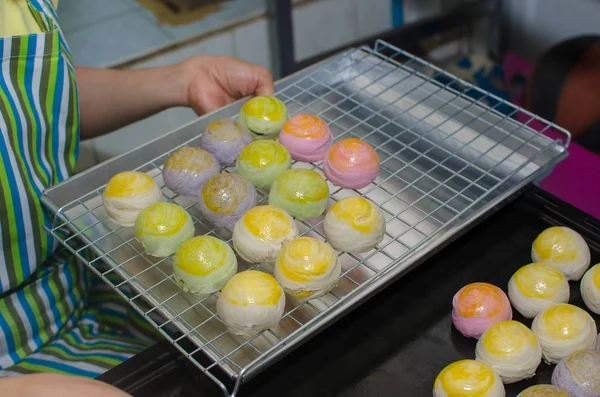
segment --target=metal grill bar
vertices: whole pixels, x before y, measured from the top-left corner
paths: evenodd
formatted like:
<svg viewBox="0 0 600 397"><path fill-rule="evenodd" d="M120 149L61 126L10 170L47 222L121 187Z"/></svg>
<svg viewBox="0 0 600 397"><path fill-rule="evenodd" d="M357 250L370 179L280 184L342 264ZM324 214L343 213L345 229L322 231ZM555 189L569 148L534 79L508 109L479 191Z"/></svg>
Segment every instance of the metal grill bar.
<svg viewBox="0 0 600 397"><path fill-rule="evenodd" d="M511 193L543 174L567 154L563 145L543 135L548 129L562 135L567 146L571 139L568 132L399 49L379 41L374 48L354 49L277 83L277 96L286 103L292 114L307 112L320 116L328 123L337 140L353 136L371 143L381 158L381 173L373 183L363 189L351 191L330 185L330 205L349 195L360 195L376 203L383 211L386 218L385 240L375 249L363 254L338 253L342 269L339 284L326 297L303 303L288 297L284 314L279 326L247 338L230 335L216 311L216 294L195 296L182 292L173 279L171 258L154 259L147 256L129 228L118 227L108 221L102 203L103 184L72 201L59 205L45 202L55 216L53 226L45 229L123 297L183 354L218 385L225 395L237 395L241 384L376 291L388 280L407 269L431 250L478 219L484 211L505 201ZM162 179L162 165L170 153L182 146L198 144L196 135L165 147L160 155L146 160L137 170L148 173L162 189L165 200L183 206L191 215L198 234L210 234L231 243L231 233L213 227L203 220L193 201L167 190ZM325 239L321 217L297 224L302 234ZM225 109L183 129L207 124L229 109ZM313 169L322 174L322 165L295 162L292 167ZM251 266L241 261L240 268L266 270L259 265ZM536 132L530 126L535 122L544 124L542 131ZM267 192L259 191L259 203L266 203ZM54 193L73 187L64 184L53 188ZM519 123L514 119L522 114L529 120Z"/></svg>

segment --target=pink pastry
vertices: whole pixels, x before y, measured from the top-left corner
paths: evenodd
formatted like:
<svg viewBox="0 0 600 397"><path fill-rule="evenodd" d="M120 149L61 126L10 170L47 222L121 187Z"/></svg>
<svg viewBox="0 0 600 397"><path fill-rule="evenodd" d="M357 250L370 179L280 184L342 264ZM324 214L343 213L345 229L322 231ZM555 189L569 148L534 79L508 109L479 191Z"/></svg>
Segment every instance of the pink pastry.
<svg viewBox="0 0 600 397"><path fill-rule="evenodd" d="M356 138L349 138L336 143L331 147L323 162L323 166L326 177L334 184L345 188L354 189L359 189L365 187L375 179L379 171L379 158L375 150L368 143Z"/></svg>
<svg viewBox="0 0 600 397"><path fill-rule="evenodd" d="M286 147L294 160L309 162L317 162L323 160L333 141L332 133L326 123L320 118L316 116L308 114L298 114L289 119L284 125L279 137L279 143Z"/></svg>
<svg viewBox="0 0 600 397"><path fill-rule="evenodd" d="M501 289L493 285L486 283L479 282L466 285L454 295L453 300L452 320L454 325L464 336L479 339L484 332L491 326L499 322L512 319L512 312L511 305L507 296Z"/></svg>

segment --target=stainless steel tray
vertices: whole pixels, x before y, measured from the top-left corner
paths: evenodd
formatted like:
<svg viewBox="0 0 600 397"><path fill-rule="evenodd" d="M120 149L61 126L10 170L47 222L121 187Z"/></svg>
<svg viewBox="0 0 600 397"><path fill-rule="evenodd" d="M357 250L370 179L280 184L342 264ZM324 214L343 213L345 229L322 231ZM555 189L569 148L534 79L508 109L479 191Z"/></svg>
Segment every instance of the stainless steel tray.
<svg viewBox="0 0 600 397"><path fill-rule="evenodd" d="M549 172L556 163L567 156L570 133L448 74L426 62L379 40L374 48L351 49L276 83L277 96L286 103L291 114L309 112L319 115L329 123L336 140L354 136L368 141L376 148L381 160L381 172L374 183L360 190L347 190L330 185L330 204L349 195L361 195L378 204L385 212L387 223L385 240L375 249L363 255L340 254L343 271L338 285L328 296L302 304L288 296L285 315L278 327L248 338L230 335L216 313L217 293L201 299L182 292L172 278L172 263L170 258L160 260L144 255L130 228L118 227L107 220L101 196L105 183L117 172L134 169L149 173L163 189L166 198L184 206L193 216L198 234L212 234L229 241L231 234L207 224L189 199L175 195L164 186L161 175L161 166L170 153L178 147L196 144L200 133L213 119L236 116L244 101L240 101L199 119L137 149L100 165L47 190L41 198L55 220L49 232L123 296L200 369L215 381L226 395L237 395L240 385L414 266L510 198L526 185ZM302 233L324 239L320 217L298 224ZM529 127L533 121L565 139L553 140ZM294 163L294 167L312 168L322 174L321 164ZM234 381L232 390L225 386L223 373ZM518 114L527 115L527 123L517 123L514 118ZM191 351L184 346L190 339L195 347ZM241 260L240 269L250 267ZM264 191L259 198L266 201Z"/></svg>

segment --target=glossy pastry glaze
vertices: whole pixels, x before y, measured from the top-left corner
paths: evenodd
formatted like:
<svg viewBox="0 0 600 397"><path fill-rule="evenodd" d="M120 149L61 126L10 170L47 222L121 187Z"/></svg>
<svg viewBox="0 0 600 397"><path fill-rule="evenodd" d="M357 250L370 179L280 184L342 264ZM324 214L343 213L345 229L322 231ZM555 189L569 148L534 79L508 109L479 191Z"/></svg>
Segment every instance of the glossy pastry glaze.
<svg viewBox="0 0 600 397"><path fill-rule="evenodd" d="M379 171L379 158L375 150L367 142L354 138L349 138L336 143L331 147L323 162L323 167L326 177L333 183L338 186L350 189L359 189L364 187L374 181Z"/></svg>
<svg viewBox="0 0 600 397"><path fill-rule="evenodd" d="M111 178L103 192L103 203L109 220L118 225L129 227L133 226L137 217L141 210L161 200L162 200L162 193L159 187L153 179L147 174L140 172L126 171L115 175Z"/></svg>
<svg viewBox="0 0 600 397"><path fill-rule="evenodd" d="M287 148L294 160L309 162L316 162L320 161L324 158L333 142L333 137L331 132L324 120L316 116L308 114L298 114L289 119L284 125L279 138L279 142Z"/></svg>
<svg viewBox="0 0 600 397"><path fill-rule="evenodd" d="M194 147L183 147L174 151L167 159L163 167L163 179L167 187L174 192L181 195L192 196L198 196L205 182L211 177L219 173L221 167L217 160L207 151L203 149Z"/></svg>

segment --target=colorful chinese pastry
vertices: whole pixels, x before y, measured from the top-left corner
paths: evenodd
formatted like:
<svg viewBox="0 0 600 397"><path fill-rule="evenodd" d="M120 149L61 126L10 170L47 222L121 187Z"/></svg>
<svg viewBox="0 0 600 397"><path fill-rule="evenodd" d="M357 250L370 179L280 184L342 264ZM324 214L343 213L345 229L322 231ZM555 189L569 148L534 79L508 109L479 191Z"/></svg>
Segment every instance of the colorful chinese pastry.
<svg viewBox="0 0 600 397"><path fill-rule="evenodd" d="M359 189L364 187L374 181L379 171L379 158L376 152L371 145L366 142L356 138L349 138L336 143L332 146L323 161L323 167L326 177L334 184L341 187L351 189Z"/></svg>
<svg viewBox="0 0 600 397"><path fill-rule="evenodd" d="M434 397L474 396L481 397L505 397L505 391L504 385L496 372L491 367L484 363L476 360L467 359L454 362L445 367L437 376L434 383L433 394Z"/></svg>
<svg viewBox="0 0 600 397"><path fill-rule="evenodd" d="M499 288L491 284L479 282L469 284L462 288L454 295L453 300L452 320L457 330L467 337L479 339L483 333L490 327L498 322L512 319L512 311L510 303L505 293Z"/></svg>
<svg viewBox="0 0 600 397"><path fill-rule="evenodd" d="M247 210L257 205L257 194L253 185L247 180L240 175L227 173L221 173L210 178L204 185L201 192L199 203L199 208L204 218L216 226L231 229Z"/></svg>
<svg viewBox="0 0 600 397"><path fill-rule="evenodd" d="M600 264L596 264L585 273L582 279L580 287L583 300L588 309L597 314L600 314Z"/></svg>
<svg viewBox="0 0 600 397"><path fill-rule="evenodd" d="M207 151L203 149L194 147L183 147L174 151L167 159L163 167L163 180L168 188L179 195L198 196L205 182L211 177L219 173L221 168L217 160Z"/></svg>
<svg viewBox="0 0 600 397"><path fill-rule="evenodd" d="M296 224L292 217L286 212L280 208L268 205L264 205L254 207L245 213L237 222L234 227L233 236L233 244L236 251L240 257L250 263L274 263L284 244L298 236L298 229Z"/></svg>
<svg viewBox="0 0 600 397"><path fill-rule="evenodd" d="M558 363L553 372L551 380L552 384L565 390L570 396L593 397L600 397L600 352L593 350L579 350L570 354Z"/></svg>
<svg viewBox="0 0 600 397"><path fill-rule="evenodd" d="M147 254L157 257L166 257L174 254L183 243L193 237L195 230L192 218L186 210L174 203L158 202L142 210L135 221L135 236L142 245Z"/></svg>
<svg viewBox="0 0 600 397"><path fill-rule="evenodd" d="M584 310L576 306L569 304L558 304L543 311L536 316L532 324L532 330L537 336L541 346L544 360L549 363L555 364L574 351L582 349L594 349L596 344L597 332L596 324L593 318Z"/></svg>
<svg viewBox="0 0 600 397"><path fill-rule="evenodd" d="M510 300L517 311L526 318L533 318L540 312L554 305L561 303L568 303L570 295L570 290L567 278L553 266L543 262L537 262L522 267L515 272L509 281L508 286L508 295Z"/></svg>
<svg viewBox="0 0 600 397"><path fill-rule="evenodd" d="M265 140L263 141L257 141L253 142L243 149L238 158L236 165L238 173L242 176L247 179L258 189L269 188L276 177L285 171L291 168L292 160L290 154L284 146L274 141Z"/></svg>
<svg viewBox="0 0 600 397"><path fill-rule="evenodd" d="M247 101L242 107L238 117L239 123L248 130L255 140L264 139L277 139L283 126L289 117L287 108L283 102L277 98L270 96L257 96Z"/></svg>
<svg viewBox="0 0 600 397"><path fill-rule="evenodd" d="M357 253L366 252L374 248L382 241L385 234L385 218L381 209L376 205L367 199L360 197L346 197L333 205L326 214L324 222L324 229L327 240L334 248L340 251L352 253Z"/></svg>
<svg viewBox="0 0 600 397"><path fill-rule="evenodd" d="M330 245L318 239L309 237L299 237L285 244L277 259L275 266L275 278L283 288L285 292L303 301L319 298L329 292L338 282L342 270L336 253Z"/></svg>
<svg viewBox="0 0 600 397"><path fill-rule="evenodd" d="M243 148L247 146L252 140L250 135L247 130L243 128L240 124L232 119L227 118L217 120L208 125L208 126L200 137L200 145L206 150L213 155L220 164L225 167L233 166Z"/></svg>
<svg viewBox="0 0 600 397"><path fill-rule="evenodd" d="M226 325L230 333L237 335L250 336L264 330L276 327L283 316L285 304L285 295L283 289L271 275L260 271L250 270L238 273L229 280L223 289L217 301L217 312L220 318Z"/></svg>
<svg viewBox="0 0 600 397"><path fill-rule="evenodd" d="M109 220L118 225L126 227L132 227L140 211L162 199L162 193L159 187L153 179L147 174L140 172L126 171L115 175L110 179L103 192L103 202Z"/></svg>
<svg viewBox="0 0 600 397"><path fill-rule="evenodd" d="M229 245L223 241L211 236L199 236L189 240L180 246L175 255L173 263L174 271L174 279L183 291L195 294L209 294L221 290L230 278L237 273L238 265L236 257L233 251Z"/></svg>
<svg viewBox="0 0 600 397"><path fill-rule="evenodd" d="M333 136L325 121L317 116L308 114L297 114L289 119L284 125L279 138L279 142L287 148L294 160L309 162L317 162L322 160L325 156L333 142Z"/></svg>
<svg viewBox="0 0 600 397"><path fill-rule="evenodd" d="M531 386L519 393L516 397L569 397L569 394L563 389L553 385L541 384L532 386Z"/></svg>
<svg viewBox="0 0 600 397"><path fill-rule="evenodd" d="M588 245L580 234L570 228L564 227L550 227L542 232L535 240L532 246L532 250L531 255L534 262L546 262L553 265L570 280L579 280L590 266L590 251Z"/></svg>
<svg viewBox="0 0 600 397"><path fill-rule="evenodd" d="M508 320L496 323L487 329L478 341L476 347L476 358L492 367L506 385L533 377L542 359L542 350L536 337L530 329L521 323L513 320Z"/></svg>
<svg viewBox="0 0 600 397"><path fill-rule="evenodd" d="M292 169L284 172L275 179L271 187L269 195L269 204L283 209L288 212L291 216L301 221L319 216L325 211L329 196L329 189L327 183L323 177L313 170L303 169Z"/></svg>

